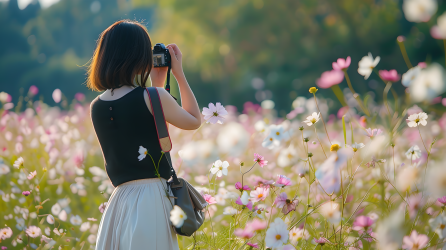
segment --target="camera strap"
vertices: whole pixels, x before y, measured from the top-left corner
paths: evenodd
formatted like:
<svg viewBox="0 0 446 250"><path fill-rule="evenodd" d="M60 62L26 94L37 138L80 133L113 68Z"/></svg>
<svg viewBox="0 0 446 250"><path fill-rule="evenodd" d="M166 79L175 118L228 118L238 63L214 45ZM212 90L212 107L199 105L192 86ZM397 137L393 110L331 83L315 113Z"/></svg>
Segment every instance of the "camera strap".
<svg viewBox="0 0 446 250"><path fill-rule="evenodd" d="M167 80L165 88L168 93L170 94L170 80L171 68L171 64L169 64L167 74ZM176 98L172 95L171 95L176 101L178 99Z"/></svg>

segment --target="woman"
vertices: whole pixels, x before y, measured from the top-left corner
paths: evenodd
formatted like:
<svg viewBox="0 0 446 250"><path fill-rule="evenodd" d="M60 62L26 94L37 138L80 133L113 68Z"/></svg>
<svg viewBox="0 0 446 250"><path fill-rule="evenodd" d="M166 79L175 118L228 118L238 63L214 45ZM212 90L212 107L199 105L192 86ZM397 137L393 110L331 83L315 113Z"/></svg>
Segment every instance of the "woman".
<svg viewBox="0 0 446 250"><path fill-rule="evenodd" d="M108 202L101 219L96 242L96 250L178 249L178 242L170 218L170 212L175 199L167 197L165 191L166 187L171 197L172 193L165 182L172 176L165 156L161 158L161 150L158 139L150 102L145 87L149 75L153 86L157 87L167 122L182 129L192 130L198 128L201 123L200 111L194 95L187 82L182 69L182 55L178 47L174 44L167 45L171 57L172 72L179 85L182 107L178 105L172 96L163 88L167 73L167 68L153 68L152 55L152 44L146 28L138 22L127 20L115 22L101 34L88 71L87 86L96 91L105 91L91 102L91 119L102 150L107 174L115 188ZM159 160L159 179L156 175L154 161L157 165Z"/></svg>

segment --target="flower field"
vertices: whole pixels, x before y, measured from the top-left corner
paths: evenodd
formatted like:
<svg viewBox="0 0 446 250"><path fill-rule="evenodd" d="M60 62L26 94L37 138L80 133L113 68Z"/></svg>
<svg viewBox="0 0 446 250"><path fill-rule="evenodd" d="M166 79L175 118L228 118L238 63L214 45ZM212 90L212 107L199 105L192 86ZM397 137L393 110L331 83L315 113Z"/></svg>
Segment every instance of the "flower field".
<svg viewBox="0 0 446 250"><path fill-rule="evenodd" d="M358 67L351 65L351 57L341 58L333 62L332 70L324 72L309 91L311 98L300 96L294 100L292 110L284 117L278 117L272 100L264 100L261 105L245 102L243 110L220 103L203 108L203 123L197 131L186 131L170 126L169 131L173 143L172 160L178 176L186 179L198 189L209 204L205 211L205 224L191 237L179 237L180 249L446 249L446 169L444 165L446 145L446 99L441 96L446 90L445 68L437 62L419 62L413 67L404 46L405 37L398 37L397 41L408 68L407 72L381 69L379 55L366 54L359 62ZM114 189L105 171L102 153L90 120L90 106L80 92L70 104L58 88L53 93L53 100L65 108L52 107L37 99L38 88L34 86L16 102L5 92L0 92L0 196L0 249L94 249L100 220ZM373 75L381 79L383 103L376 102L374 96L357 94L349 77L352 72L361 74L366 79ZM407 20L414 22L427 22L436 11L436 1L408 0L403 7ZM431 30L432 37L446 41L446 13ZM176 226L182 226L184 213L178 206L171 212L171 221ZM332 101L339 101L343 107L330 115L329 106ZM135 148L135 155L141 160L149 153L145 148ZM326 100L322 94L333 90L338 100ZM401 83L407 90L399 94L391 87ZM338 85L345 80L350 88L343 90Z"/></svg>

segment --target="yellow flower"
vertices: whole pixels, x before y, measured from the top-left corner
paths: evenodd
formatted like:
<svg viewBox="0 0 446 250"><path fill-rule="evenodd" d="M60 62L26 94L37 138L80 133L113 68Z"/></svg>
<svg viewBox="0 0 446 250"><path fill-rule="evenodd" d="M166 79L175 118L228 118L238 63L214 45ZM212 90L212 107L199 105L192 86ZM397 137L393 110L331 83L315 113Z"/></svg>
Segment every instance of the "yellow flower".
<svg viewBox="0 0 446 250"><path fill-rule="evenodd" d="M338 151L340 148L341 147L337 144L332 144L330 148L330 151Z"/></svg>
<svg viewBox="0 0 446 250"><path fill-rule="evenodd" d="M311 87L309 90L309 92L313 94L317 92L319 90L315 87Z"/></svg>

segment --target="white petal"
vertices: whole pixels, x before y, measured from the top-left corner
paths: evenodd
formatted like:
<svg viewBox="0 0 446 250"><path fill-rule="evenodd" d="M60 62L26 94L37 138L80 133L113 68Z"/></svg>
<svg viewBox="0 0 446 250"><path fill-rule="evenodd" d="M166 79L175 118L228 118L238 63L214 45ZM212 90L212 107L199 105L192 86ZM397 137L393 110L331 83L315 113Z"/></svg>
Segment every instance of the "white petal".
<svg viewBox="0 0 446 250"><path fill-rule="evenodd" d="M213 169L212 167L210 171L212 174L216 174L219 170L219 168L215 167Z"/></svg>
<svg viewBox="0 0 446 250"><path fill-rule="evenodd" d="M216 112L217 110L217 109L213 103L209 103L209 110L212 112Z"/></svg>
<svg viewBox="0 0 446 250"><path fill-rule="evenodd" d="M214 166L219 167L223 165L221 164L223 164L221 160L217 160L216 162L215 160Z"/></svg>
<svg viewBox="0 0 446 250"><path fill-rule="evenodd" d="M222 174L227 175L228 174L228 170L229 169L225 168L222 170Z"/></svg>
<svg viewBox="0 0 446 250"><path fill-rule="evenodd" d="M229 163L226 161L225 161L222 163L222 167L225 168L229 167Z"/></svg>

